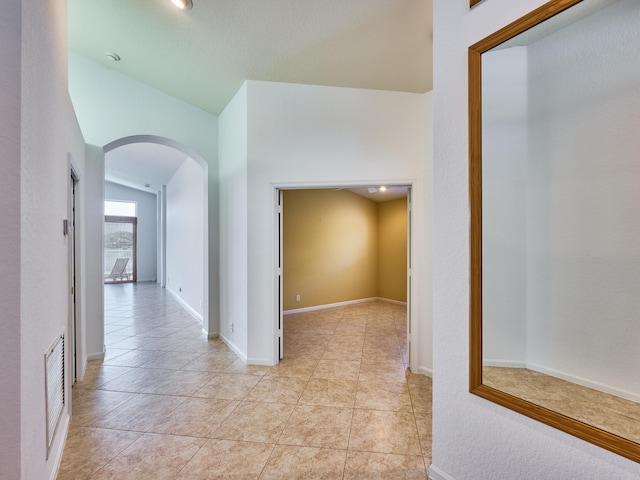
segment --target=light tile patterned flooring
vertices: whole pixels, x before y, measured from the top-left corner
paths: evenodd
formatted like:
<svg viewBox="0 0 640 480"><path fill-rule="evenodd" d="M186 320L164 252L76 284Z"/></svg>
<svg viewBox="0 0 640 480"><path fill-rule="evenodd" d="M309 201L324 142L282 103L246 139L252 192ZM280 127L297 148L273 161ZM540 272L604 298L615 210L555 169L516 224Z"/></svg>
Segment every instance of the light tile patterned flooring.
<svg viewBox="0 0 640 480"><path fill-rule="evenodd" d="M90 362L84 380L73 387L73 415L58 479L228 479L426 479L431 455L431 378L410 374L406 368L406 308L394 304L375 302L284 316L285 358L275 367L245 365L220 339L204 339L200 322L190 315L164 290L153 284L105 285L105 327L106 359L102 362Z"/></svg>

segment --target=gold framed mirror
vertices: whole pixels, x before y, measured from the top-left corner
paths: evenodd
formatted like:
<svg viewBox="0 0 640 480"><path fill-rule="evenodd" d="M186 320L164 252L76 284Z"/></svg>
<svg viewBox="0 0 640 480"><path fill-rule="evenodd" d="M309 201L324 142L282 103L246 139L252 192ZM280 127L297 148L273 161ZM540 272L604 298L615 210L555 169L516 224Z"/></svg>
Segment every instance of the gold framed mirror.
<svg viewBox="0 0 640 480"><path fill-rule="evenodd" d="M640 205L640 137L637 133L640 121L640 3L635 0L554 0L469 47L469 183L470 205L470 392L640 463Z"/></svg>

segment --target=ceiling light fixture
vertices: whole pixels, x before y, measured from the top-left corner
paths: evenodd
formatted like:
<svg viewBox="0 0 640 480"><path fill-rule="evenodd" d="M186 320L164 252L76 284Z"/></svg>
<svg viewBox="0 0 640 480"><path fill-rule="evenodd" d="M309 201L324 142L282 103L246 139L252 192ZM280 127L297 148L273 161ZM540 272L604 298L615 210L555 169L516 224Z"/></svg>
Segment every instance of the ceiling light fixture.
<svg viewBox="0 0 640 480"><path fill-rule="evenodd" d="M386 188L385 186L381 186L379 189L379 190L384 192L385 190L386 192Z"/></svg>
<svg viewBox="0 0 640 480"><path fill-rule="evenodd" d="M375 187L367 187L367 190L369 194L372 194L377 192L379 190Z"/></svg>
<svg viewBox="0 0 640 480"><path fill-rule="evenodd" d="M172 3L177 7L184 10L188 10L192 8L193 6L192 0L171 0Z"/></svg>

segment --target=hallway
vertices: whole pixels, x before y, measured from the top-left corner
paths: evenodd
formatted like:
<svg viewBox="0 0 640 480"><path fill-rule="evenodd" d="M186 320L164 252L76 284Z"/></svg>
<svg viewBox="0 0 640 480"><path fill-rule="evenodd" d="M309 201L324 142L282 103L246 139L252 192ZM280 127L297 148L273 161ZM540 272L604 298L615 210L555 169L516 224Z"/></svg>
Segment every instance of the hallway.
<svg viewBox="0 0 640 480"><path fill-rule="evenodd" d="M374 302L284 316L285 358L275 367L245 365L220 339L204 339L200 322L183 309L169 293L154 284L105 285L105 361L90 362L84 380L73 387L73 414L58 480L151 478L232 479L362 479L427 478L426 470L431 462L431 378L406 371L406 308L392 303Z"/></svg>

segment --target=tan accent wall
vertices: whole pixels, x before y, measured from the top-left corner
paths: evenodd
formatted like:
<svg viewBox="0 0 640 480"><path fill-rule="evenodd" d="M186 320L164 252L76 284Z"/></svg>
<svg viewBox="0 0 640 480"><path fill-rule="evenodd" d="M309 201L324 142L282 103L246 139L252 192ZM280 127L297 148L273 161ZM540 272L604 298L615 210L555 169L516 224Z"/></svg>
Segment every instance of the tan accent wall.
<svg viewBox="0 0 640 480"><path fill-rule="evenodd" d="M394 255L392 260L385 260L385 295L379 294L379 267L380 205L346 190L319 189L285 191L283 205L283 309L288 310L381 296L406 302L406 200L402 200L405 206L405 216L401 234L389 235L387 230L400 224L398 207L383 207L382 221L389 226L384 228L385 251ZM392 267L400 253L396 251L400 235L404 235L404 277L400 282L399 288L404 290L404 298L389 285L401 274ZM300 295L300 301L296 302L296 295Z"/></svg>
<svg viewBox="0 0 640 480"><path fill-rule="evenodd" d="M378 297L405 302L407 301L407 200L404 198L378 204Z"/></svg>

